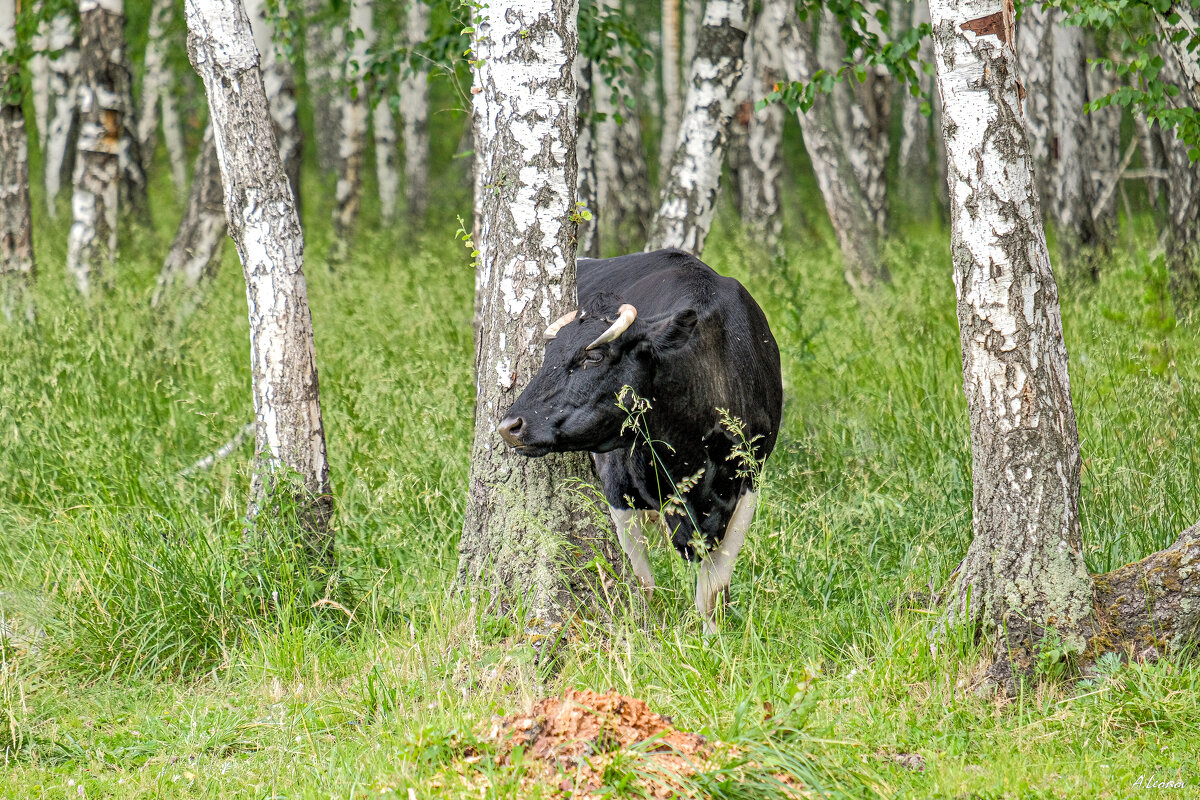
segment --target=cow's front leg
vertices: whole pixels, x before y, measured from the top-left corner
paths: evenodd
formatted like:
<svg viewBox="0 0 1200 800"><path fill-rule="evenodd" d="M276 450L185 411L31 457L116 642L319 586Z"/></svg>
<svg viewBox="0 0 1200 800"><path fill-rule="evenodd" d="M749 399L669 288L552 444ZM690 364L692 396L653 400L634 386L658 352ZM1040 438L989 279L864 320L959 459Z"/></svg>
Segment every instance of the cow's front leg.
<svg viewBox="0 0 1200 800"><path fill-rule="evenodd" d="M644 512L633 509L620 509L610 506L610 513L613 520L619 542L630 562L632 570L639 580L648 597L652 596L656 585L648 557L646 536L643 530L643 522Z"/></svg>
<svg viewBox="0 0 1200 800"><path fill-rule="evenodd" d="M728 601L728 592L735 563L756 508L757 499L755 491L747 491L739 499L720 543L706 554L702 560L697 581L695 603L702 620L705 634L709 635L717 633L715 619L718 601Z"/></svg>

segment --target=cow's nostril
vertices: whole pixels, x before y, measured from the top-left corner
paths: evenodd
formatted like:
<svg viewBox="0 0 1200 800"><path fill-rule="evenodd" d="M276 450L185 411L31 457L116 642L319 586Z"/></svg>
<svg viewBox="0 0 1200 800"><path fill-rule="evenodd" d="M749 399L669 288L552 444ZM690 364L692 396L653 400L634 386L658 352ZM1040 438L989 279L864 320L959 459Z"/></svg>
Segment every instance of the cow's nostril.
<svg viewBox="0 0 1200 800"><path fill-rule="evenodd" d="M524 422L523 418L519 417L514 418L510 417L501 421L498 429L501 436L508 445L514 447L520 446L521 442L520 438L524 428Z"/></svg>

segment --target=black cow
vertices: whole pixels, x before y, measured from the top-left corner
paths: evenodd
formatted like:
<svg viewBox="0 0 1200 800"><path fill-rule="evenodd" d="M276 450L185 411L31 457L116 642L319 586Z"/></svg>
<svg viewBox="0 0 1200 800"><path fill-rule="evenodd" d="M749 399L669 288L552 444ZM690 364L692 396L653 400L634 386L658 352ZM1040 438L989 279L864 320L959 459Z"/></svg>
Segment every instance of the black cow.
<svg viewBox="0 0 1200 800"><path fill-rule="evenodd" d="M501 437L520 454L536 458L552 451L592 451L621 544L644 587L652 593L655 582L647 559L643 520L661 510L673 494L683 498L662 513L676 549L687 560L702 560L695 601L707 631L714 630L712 619L718 597L727 594L733 567L756 506L755 487L745 461L733 452L748 441L759 465L773 450L781 421L782 389L778 347L759 306L738 281L720 275L689 253L672 249L605 259L581 259L578 263L579 308L548 327L544 364L500 422ZM626 385L651 404L640 428L625 425L630 414L618 407L618 397ZM718 408L745 425L740 437L723 424ZM625 407L631 409L632 396L625 394Z"/></svg>

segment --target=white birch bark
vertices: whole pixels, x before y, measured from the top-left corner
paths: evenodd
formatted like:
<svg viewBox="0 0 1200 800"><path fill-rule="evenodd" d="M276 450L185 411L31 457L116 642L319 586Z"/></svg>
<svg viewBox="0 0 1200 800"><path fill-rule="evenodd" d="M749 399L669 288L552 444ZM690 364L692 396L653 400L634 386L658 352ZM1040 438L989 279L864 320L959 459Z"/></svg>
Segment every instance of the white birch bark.
<svg viewBox="0 0 1200 800"><path fill-rule="evenodd" d="M1053 115L1054 99L1053 63L1054 59L1053 32L1061 21L1058 9L1043 7L1041 3L1036 2L1025 5L1020 18L1016 41L1018 57L1025 92L1023 117L1027 131L1030 151L1034 166L1036 184L1043 209L1053 207L1053 181L1056 169L1055 122Z"/></svg>
<svg viewBox="0 0 1200 800"><path fill-rule="evenodd" d="M302 212L301 171L303 148L303 135L299 123L294 66L275 44L276 23L274 17L264 0L246 0L245 7L250 20L255 43L260 55L260 67L280 156L291 187L298 215ZM285 4L280 4L276 12L285 15L290 12Z"/></svg>
<svg viewBox="0 0 1200 800"><path fill-rule="evenodd" d="M342 120L338 154L338 170L333 217L335 256L341 258L344 254L360 213L363 187L363 173L369 108L364 75L368 49L375 39L372 0L352 0L350 8L349 29L353 36L353 43L348 61L345 66L344 80L347 85L340 99Z"/></svg>
<svg viewBox="0 0 1200 800"><path fill-rule="evenodd" d="M333 13L330 0L305 0L305 76L314 114L314 132L319 170L324 174L337 171L342 115L338 89L339 67L345 60L345 51L343 18Z"/></svg>
<svg viewBox="0 0 1200 800"><path fill-rule="evenodd" d="M843 259L846 282L854 291L859 292L889 278L886 268L880 260L878 230L856 173L844 154L832 98L821 92L808 112L797 112L804 141ZM786 14L781 39L785 71L789 81L810 82L819 67L811 20L801 23L793 11Z"/></svg>
<svg viewBox="0 0 1200 800"><path fill-rule="evenodd" d="M1160 130L1161 137L1169 178L1166 182L1169 223L1165 239L1167 261L1173 299L1179 307L1191 309L1200 298L1200 162L1192 161L1188 153L1189 148L1178 136L1176 130L1164 131ZM1178 47L1159 45L1164 64L1161 74L1164 81L1180 88L1182 97L1191 102L1200 103L1200 84L1195 77L1196 70L1180 59Z"/></svg>
<svg viewBox="0 0 1200 800"><path fill-rule="evenodd" d="M640 246L646 240L646 225L652 211L646 158L642 144L640 119L636 109L614 102L612 87L600 81L595 83L592 96L598 118L595 126L596 179L598 208L593 211L602 245L625 253ZM644 103L640 83L642 74L638 71L630 77L627 91L631 99ZM619 0L599 0L598 6L605 15L617 13L620 7Z"/></svg>
<svg viewBox="0 0 1200 800"><path fill-rule="evenodd" d="M70 13L63 11L51 18L48 37L49 57L48 91L51 102L49 106L43 162L43 176L48 214L53 218L57 215L56 201L65 177L73 174L76 157L76 143L78 128L78 106L77 99L80 64L77 27Z"/></svg>
<svg viewBox="0 0 1200 800"><path fill-rule="evenodd" d="M691 73L691 79L674 154L661 191L661 202L651 227L647 251L673 246L701 255L715 209L730 119L734 110L734 93L743 69L743 45L748 32L748 8L746 0L709 0Z"/></svg>
<svg viewBox="0 0 1200 800"><path fill-rule="evenodd" d="M31 44L33 52L29 63L32 101L39 148L44 154L46 144L47 126L49 118L50 95L49 36L47 22L41 19L44 10L42 0L37 0L34 4L35 13L39 19Z"/></svg>
<svg viewBox="0 0 1200 800"><path fill-rule="evenodd" d="M1090 212L1095 196L1092 187L1091 171L1094 165L1089 127L1083 110L1088 100L1083 29L1060 22L1053 29L1053 115L1055 136L1058 145L1054 186L1055 199L1052 216L1056 225L1058 246L1068 261L1074 261L1080 253L1080 248L1096 245L1096 238Z"/></svg>
<svg viewBox="0 0 1200 800"><path fill-rule="evenodd" d="M395 222L400 187L400 178L397 164L398 144L394 118L387 96L375 98L371 113L371 125L374 143L376 175L380 200L380 211L382 220L386 222Z"/></svg>
<svg viewBox="0 0 1200 800"><path fill-rule="evenodd" d="M127 129L127 73L124 62L123 7L121 0L80 0L80 44L79 131L72 203L73 223L68 236L67 266L82 294L87 295L97 278L104 279L103 268L115 258L117 245L117 231L123 161L131 157L131 149L125 145L132 139Z"/></svg>
<svg viewBox="0 0 1200 800"><path fill-rule="evenodd" d="M685 0L662 0L661 13L661 74L663 99L659 165L659 184L663 186L673 158L683 111L679 65L680 61L680 3Z"/></svg>
<svg viewBox="0 0 1200 800"><path fill-rule="evenodd" d="M963 356L964 388L970 414L974 488L973 539L957 578L947 614L950 624L979 622L997 644L999 656L992 677L1011 685L1012 674L1029 674L1048 640L1080 653L1091 628L1093 584L1084 563L1078 510L1080 457L1056 284L1051 270L1024 127L1015 54L1012 46L1013 8L1006 0L930 0L938 85L942 97L950 175L952 256Z"/></svg>
<svg viewBox="0 0 1200 800"><path fill-rule="evenodd" d="M174 323L181 324L201 303L201 283L215 276L227 234L227 226L220 169L211 123L205 129L201 146L195 162L192 181L183 216L161 271L151 307L174 309Z"/></svg>
<svg viewBox="0 0 1200 800"><path fill-rule="evenodd" d="M19 319L33 320L34 312L30 291L34 277L27 135L21 100L19 68L12 56L17 47L15 0L0 0L0 314L8 321Z"/></svg>
<svg viewBox="0 0 1200 800"><path fill-rule="evenodd" d="M276 146L257 51L241 0L186 0L189 57L205 85L222 179L229 230L241 259L246 281L251 337L252 381L256 426L256 464L252 481L249 517L265 512L282 492L291 493L300 511L303 543L313 564L333 564L333 540L328 528L332 505L311 320L302 265L303 236L288 180ZM292 472L301 485L297 486L289 477Z"/></svg>
<svg viewBox="0 0 1200 800"><path fill-rule="evenodd" d="M570 63L577 53L576 4L573 0L513 0L503 10L476 9L473 40L474 56L483 61L475 71L473 104L479 191L476 196L479 261L477 284L480 323L476 348L476 423L465 524L460 547L458 585L485 589L504 603L523 598L530 634L549 643L575 605L596 597L597 568L587 566L597 549L621 575L622 565L615 547L571 501L570 477L592 474L584 454L556 454L531 460L510 452L496 431L499 418L522 385L540 368L542 330L562 313L576 307L574 224L570 217L575 201L575 87Z"/></svg>
<svg viewBox="0 0 1200 800"><path fill-rule="evenodd" d="M865 68L865 80L860 82L855 78L848 78L835 84L831 95L841 147L854 174L879 239L885 236L887 228L886 166L889 149L891 80L885 69L874 67ZM818 50L818 58L823 68L832 72L843 67L848 53L840 32L840 23L827 7L823 12ZM873 30L881 39L887 39L872 15ZM861 61L862 53L853 53L848 56L855 62ZM877 4L867 3L868 10L873 10Z"/></svg>
<svg viewBox="0 0 1200 800"><path fill-rule="evenodd" d="M931 156L930 118L921 113L922 97L930 94L932 89L932 76L918 69L917 86L921 94L915 97L906 86L901 95L901 136L898 153L899 189L902 205L914 213L918 219L923 219L930 209L933 197L933 182ZM928 0L914 0L908 25L912 30L929 22ZM918 59L923 63L933 63L932 42L929 37L923 37L918 48Z"/></svg>
<svg viewBox="0 0 1200 800"><path fill-rule="evenodd" d="M429 68L422 62L403 77L400 89L400 110L403 127L403 144L405 163L405 193L407 217L414 222L424 219L429 199ZM428 37L430 21L430 6L426 0L410 0L406 13L405 25L407 46L411 49Z"/></svg>
<svg viewBox="0 0 1200 800"><path fill-rule="evenodd" d="M780 36L788 10L786 0L765 0L753 27L752 36L752 73L748 138L749 159L744 169L745 176L742 183L742 220L751 237L761 241L770 249L777 247L781 231L780 202L783 163L782 151L785 110L779 103L772 103L758 111L753 111L753 104L773 90L775 85L783 81L783 55Z"/></svg>
<svg viewBox="0 0 1200 800"><path fill-rule="evenodd" d="M144 62L141 109L137 121L137 134L143 170L148 172L154 159L159 116L157 112L161 108L164 139L167 143L173 181L177 192L182 193L186 185L186 171L182 146L182 135L171 89L171 74L166 64L167 32L175 10L174 0L154 0L151 11Z"/></svg>
<svg viewBox="0 0 1200 800"><path fill-rule="evenodd" d="M597 230L600 214L598 199L599 192L596 160L597 156L593 122L593 64L587 59L580 55L573 59L572 66L576 87L577 123L576 154L577 170L576 209L588 208L592 215L592 220L578 219L576 223L577 233L577 253L579 257L595 258L600 256L600 237Z"/></svg>

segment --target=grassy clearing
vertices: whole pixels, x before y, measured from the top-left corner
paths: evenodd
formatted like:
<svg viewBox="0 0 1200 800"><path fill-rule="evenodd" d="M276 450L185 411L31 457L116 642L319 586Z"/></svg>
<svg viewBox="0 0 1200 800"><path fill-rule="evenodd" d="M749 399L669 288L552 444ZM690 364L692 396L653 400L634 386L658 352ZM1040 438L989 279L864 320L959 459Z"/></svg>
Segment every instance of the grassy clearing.
<svg viewBox="0 0 1200 800"><path fill-rule="evenodd" d="M0 795L14 797L344 797L374 795L528 797L523 764L495 766L496 745L483 737L495 715L525 710L534 698L570 686L617 690L646 700L680 726L735 745L742 754L693 779L697 796L760 797L780 790L773 777L787 772L832 795L934 797L1125 797L1140 774L1200 786L1200 673L1190 661L1111 669L1087 683L1046 680L1012 702L978 698L970 689L988 654L955 640L930 653L933 613L896 607L893 599L943 583L970 537L970 454L945 233L925 227L906 231L889 252L895 283L867 310L849 298L824 233L793 223L788 258L773 263L731 229L716 230L705 258L720 270L743 279L766 308L785 356L786 427L767 471L760 512L734 581L734 602L720 636L705 640L691 606L692 573L663 546L654 553L661 589L645 613L577 629L561 673L545 682L510 622L480 614L445 591L454 572L471 435L471 276L451 219L415 238L402 231L366 232L337 272L323 265L327 230L312 226L308 270L335 493L339 558L348 572L344 607L308 607L324 591L287 572L285 557L269 573L247 574L237 558L251 444L206 471L182 479L179 472L226 441L250 419L243 289L231 247L209 302L183 331L168 331L147 309L169 228L138 234L114 271L116 289L88 306L75 301L62 274L65 226L38 228L41 318L35 331L0 327L0 604L5 632L0 637ZM1167 544L1200 514L1195 327L1164 323L1144 254L1115 254L1100 285L1063 287L1072 384L1084 446L1083 523L1089 565L1099 572ZM611 796L637 796L637 758L607 772ZM264 614L271 591L286 601Z"/></svg>

